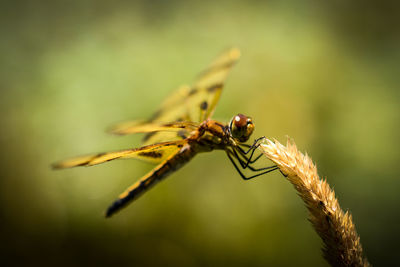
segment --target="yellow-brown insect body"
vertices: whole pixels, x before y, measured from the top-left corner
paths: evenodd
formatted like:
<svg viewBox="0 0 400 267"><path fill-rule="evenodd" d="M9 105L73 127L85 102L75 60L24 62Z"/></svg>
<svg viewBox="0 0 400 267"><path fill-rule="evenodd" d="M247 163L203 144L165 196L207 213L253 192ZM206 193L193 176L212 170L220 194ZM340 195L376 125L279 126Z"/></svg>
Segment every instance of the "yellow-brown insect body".
<svg viewBox="0 0 400 267"><path fill-rule="evenodd" d="M202 123L200 125L197 131L191 136L188 139L189 144L193 147L195 152L207 152L216 149L226 150L228 146L235 146L240 143L246 142L251 135L254 129L254 125L251 120L252 119L242 114L237 114L239 115L234 116L229 125L225 125L215 120L208 119ZM243 122L235 124L231 122L240 117Z"/></svg>
<svg viewBox="0 0 400 267"><path fill-rule="evenodd" d="M189 144L193 147L196 152L206 152L211 151L215 149L222 149L228 144L229 140L229 136L227 133L227 126L215 120L208 119L202 123L201 123L197 131L191 136L188 139Z"/></svg>
<svg viewBox="0 0 400 267"><path fill-rule="evenodd" d="M173 154L149 173L143 177L124 192L118 198L108 209L106 212L106 217L110 216L122 207L127 205L130 202L138 198L143 193L160 181L183 166L193 158L198 153L205 152L209 152L215 149L225 150L231 146L236 146L240 140L235 140L231 133L232 129L232 125L225 125L215 120L207 119L199 125L199 127L187 138L177 145L179 149L178 153ZM243 114L242 116L246 118L246 122L249 120ZM251 123L252 129L255 126ZM246 138L248 138L252 131L250 133Z"/></svg>
<svg viewBox="0 0 400 267"><path fill-rule="evenodd" d="M227 75L240 57L240 51L236 48L231 48L223 53L207 68L200 74L191 86L186 85L182 86L165 100L157 112L149 120L122 122L109 129L112 134L123 135L141 133L146 134L143 146L135 148L76 157L57 162L51 166L56 169L61 169L79 166L91 166L117 159L133 158L143 160L157 165L153 170L123 192L106 211L106 217L110 216L137 198L151 187L190 161L197 153L208 152L216 149L224 150L232 163L243 179L250 179L261 174L245 177L240 169L244 169L248 168L253 171L261 171L250 166L252 157L255 147L243 143L248 140L254 129L251 118L241 114L235 115L228 125L210 119L219 100ZM238 167L234 160L241 164ZM247 147L247 151L240 147Z"/></svg>

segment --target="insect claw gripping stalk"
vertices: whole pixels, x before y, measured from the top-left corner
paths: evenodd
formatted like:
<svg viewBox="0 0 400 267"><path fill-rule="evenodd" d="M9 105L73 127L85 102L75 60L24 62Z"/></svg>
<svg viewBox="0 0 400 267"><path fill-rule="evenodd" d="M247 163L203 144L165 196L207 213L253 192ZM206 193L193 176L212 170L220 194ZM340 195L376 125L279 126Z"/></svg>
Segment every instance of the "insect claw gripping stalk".
<svg viewBox="0 0 400 267"><path fill-rule="evenodd" d="M369 262L363 255L362 247L351 216L348 212L343 212L339 205L334 192L326 181L319 178L316 167L309 156L305 155L298 151L294 142L288 139L286 147L276 141L272 142L266 138L259 148L266 156L278 166L281 171L293 185L306 205L309 212L309 219L316 231L323 241L324 245L323 252L324 258L333 266L370 266Z"/></svg>

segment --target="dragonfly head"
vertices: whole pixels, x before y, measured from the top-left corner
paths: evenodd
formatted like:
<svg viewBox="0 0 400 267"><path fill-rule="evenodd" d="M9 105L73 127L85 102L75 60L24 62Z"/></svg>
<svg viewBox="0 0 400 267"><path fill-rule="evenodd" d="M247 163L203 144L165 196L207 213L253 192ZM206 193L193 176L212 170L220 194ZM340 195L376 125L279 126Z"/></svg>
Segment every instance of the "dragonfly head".
<svg viewBox="0 0 400 267"><path fill-rule="evenodd" d="M231 120L229 126L230 132L233 138L236 139L240 142L246 142L254 131L254 125L251 118L248 117L242 114L236 114Z"/></svg>

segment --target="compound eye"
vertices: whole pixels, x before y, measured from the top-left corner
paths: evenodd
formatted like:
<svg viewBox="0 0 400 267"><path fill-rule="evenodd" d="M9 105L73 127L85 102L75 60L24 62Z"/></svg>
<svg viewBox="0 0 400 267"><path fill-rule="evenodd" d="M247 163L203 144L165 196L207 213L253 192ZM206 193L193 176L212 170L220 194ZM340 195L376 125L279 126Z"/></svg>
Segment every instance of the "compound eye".
<svg viewBox="0 0 400 267"><path fill-rule="evenodd" d="M246 116L242 114L237 114L234 119L234 123L236 127L241 128L246 126L247 124L248 119L247 116Z"/></svg>

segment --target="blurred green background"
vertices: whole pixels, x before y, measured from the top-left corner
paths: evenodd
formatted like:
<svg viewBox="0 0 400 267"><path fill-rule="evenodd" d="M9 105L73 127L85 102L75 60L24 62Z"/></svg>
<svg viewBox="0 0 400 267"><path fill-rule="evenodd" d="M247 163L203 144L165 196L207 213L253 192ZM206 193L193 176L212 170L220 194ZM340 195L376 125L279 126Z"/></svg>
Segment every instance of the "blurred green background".
<svg viewBox="0 0 400 267"><path fill-rule="evenodd" d="M265 135L286 142L286 135L292 137L302 151L307 151L317 164L321 176L325 177L335 190L343 209L351 211L366 254L373 265L387 265L397 262L399 231L399 120L400 44L397 6L387 1L218 1L187 2L183 1L2 1L0 21L0 110L1 114L0 255L5 266L19 265L68 266L74 265L195 266L327 266L320 253L321 242L306 218L306 209L290 184L278 172L246 182L242 181L222 151L202 154L113 218L104 220L103 212L116 196L153 166L134 160L118 161L90 168L80 168L55 172L48 167L53 161L77 155L139 146L141 136L115 137L107 135L103 130L109 125L125 119L148 118L166 96L178 86L189 82L225 47L238 46L242 52L242 58L229 77L214 118L226 121L239 112L252 116L256 125L255 137Z"/></svg>

